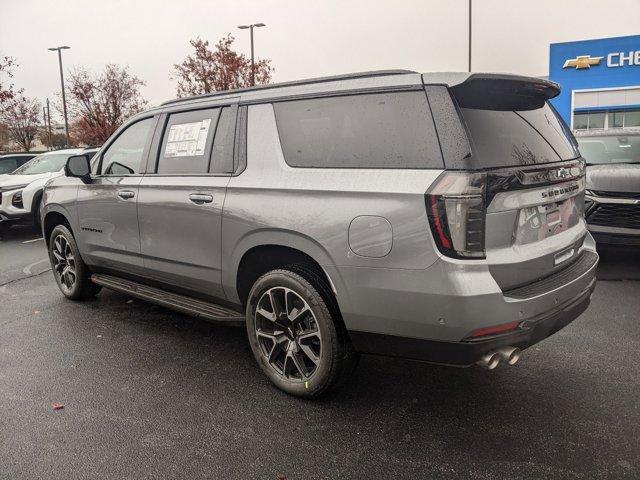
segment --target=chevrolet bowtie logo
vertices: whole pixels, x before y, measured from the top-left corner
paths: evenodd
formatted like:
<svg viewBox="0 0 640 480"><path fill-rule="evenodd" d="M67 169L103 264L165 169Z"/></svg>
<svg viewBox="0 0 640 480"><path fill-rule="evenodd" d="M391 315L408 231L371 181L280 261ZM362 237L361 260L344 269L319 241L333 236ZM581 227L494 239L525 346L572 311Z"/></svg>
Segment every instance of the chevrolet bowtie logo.
<svg viewBox="0 0 640 480"><path fill-rule="evenodd" d="M589 69L592 65L595 66L599 65L603 57L592 57L589 55L584 55L582 56L578 56L575 58L566 60L563 66L563 68L575 67L575 69Z"/></svg>

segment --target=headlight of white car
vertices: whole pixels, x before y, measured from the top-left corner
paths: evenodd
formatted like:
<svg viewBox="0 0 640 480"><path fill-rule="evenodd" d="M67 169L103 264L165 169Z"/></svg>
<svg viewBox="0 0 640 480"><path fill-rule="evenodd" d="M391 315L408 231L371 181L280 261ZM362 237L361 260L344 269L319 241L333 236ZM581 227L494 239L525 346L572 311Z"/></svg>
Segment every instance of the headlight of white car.
<svg viewBox="0 0 640 480"><path fill-rule="evenodd" d="M12 200L11 202L13 207L14 207L22 209L23 207L22 190L19 190L13 194Z"/></svg>

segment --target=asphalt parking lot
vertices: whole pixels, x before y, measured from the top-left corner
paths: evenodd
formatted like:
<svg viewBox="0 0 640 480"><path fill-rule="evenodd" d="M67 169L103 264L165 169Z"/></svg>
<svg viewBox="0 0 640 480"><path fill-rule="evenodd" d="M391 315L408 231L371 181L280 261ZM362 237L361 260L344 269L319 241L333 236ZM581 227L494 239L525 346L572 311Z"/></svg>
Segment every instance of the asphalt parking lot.
<svg viewBox="0 0 640 480"><path fill-rule="evenodd" d="M340 391L318 402L293 399L272 387L254 363L242 329L216 326L105 290L93 301L74 303L62 298L49 272L43 243L32 229L13 228L0 236L0 479L163 478L275 479L280 474L289 479L375 478L380 479L453 478L467 479L574 478L640 478L640 251L613 249L603 250L598 283L590 309L567 328L526 352L518 365L489 372L478 368L454 369L383 358L363 357L353 380ZM59 411L51 407L55 402L65 406Z"/></svg>

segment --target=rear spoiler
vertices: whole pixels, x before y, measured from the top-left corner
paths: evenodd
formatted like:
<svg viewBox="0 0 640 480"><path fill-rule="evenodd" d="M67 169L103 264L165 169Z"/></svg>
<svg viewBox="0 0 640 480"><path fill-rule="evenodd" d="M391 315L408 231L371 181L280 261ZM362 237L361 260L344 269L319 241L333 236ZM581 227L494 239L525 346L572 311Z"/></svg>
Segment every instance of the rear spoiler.
<svg viewBox="0 0 640 480"><path fill-rule="evenodd" d="M546 101L559 95L560 87L557 83L538 78L504 74L470 74L460 82L448 85L451 93L460 107L491 110L517 111L537 109L543 107Z"/></svg>

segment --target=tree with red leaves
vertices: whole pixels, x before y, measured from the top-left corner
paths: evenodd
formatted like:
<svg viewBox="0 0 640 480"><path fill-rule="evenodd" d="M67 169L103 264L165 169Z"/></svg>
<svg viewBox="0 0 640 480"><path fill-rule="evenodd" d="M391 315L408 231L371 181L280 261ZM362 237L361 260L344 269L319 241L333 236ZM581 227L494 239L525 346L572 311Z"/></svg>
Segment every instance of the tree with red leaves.
<svg viewBox="0 0 640 480"><path fill-rule="evenodd" d="M22 93L22 90L14 91L14 85L7 80L3 79L3 75L10 79L13 75L13 68L18 66L16 62L12 57L6 56L0 58L0 109L7 102L14 99L15 95Z"/></svg>
<svg viewBox="0 0 640 480"><path fill-rule="evenodd" d="M143 110L148 103L142 96L139 88L146 84L137 77L129 72L128 68L109 64L100 75L92 75L86 69L79 68L70 74L68 82L71 115L74 120L72 130L77 141L89 145L101 145L131 116Z"/></svg>
<svg viewBox="0 0 640 480"><path fill-rule="evenodd" d="M214 50L209 48L209 41L198 38L189 42L195 50L194 55L189 55L182 63L174 65L174 74L172 78L178 80L177 91L177 96L182 97L209 93L246 87L251 86L251 61L242 54L238 54L231 48L235 38L230 34L218 41ZM272 73L271 60L263 59L255 62L255 84L266 84L270 82Z"/></svg>
<svg viewBox="0 0 640 480"><path fill-rule="evenodd" d="M40 126L39 124L41 111L41 105L39 101L35 99L31 99L20 95L5 100L0 115L0 122L6 125L6 134L9 140L19 145L25 151L30 151L38 134Z"/></svg>

